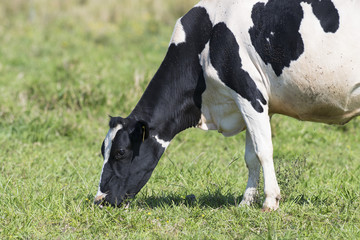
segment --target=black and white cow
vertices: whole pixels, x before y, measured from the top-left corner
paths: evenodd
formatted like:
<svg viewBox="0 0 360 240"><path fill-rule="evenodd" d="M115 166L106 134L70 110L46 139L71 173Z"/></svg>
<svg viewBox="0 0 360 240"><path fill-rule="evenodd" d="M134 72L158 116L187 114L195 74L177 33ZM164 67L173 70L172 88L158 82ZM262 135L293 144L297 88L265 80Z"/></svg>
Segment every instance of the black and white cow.
<svg viewBox="0 0 360 240"><path fill-rule="evenodd" d="M246 146L245 159L249 174L247 186L241 204L249 205L254 201L261 166L263 170L265 199L263 210L275 210L279 207L280 191L274 171L270 116L277 113L303 120L335 124L343 124L360 114L360 0L238 0L203 0L177 21L166 56L137 105L127 118L113 117L110 121L110 129L103 143L102 150L104 161L98 191L94 202L107 202L114 206L121 204L125 199L134 197L147 182L164 151L176 134L190 127L196 127L206 130L216 130L226 136L230 136L246 130Z"/></svg>

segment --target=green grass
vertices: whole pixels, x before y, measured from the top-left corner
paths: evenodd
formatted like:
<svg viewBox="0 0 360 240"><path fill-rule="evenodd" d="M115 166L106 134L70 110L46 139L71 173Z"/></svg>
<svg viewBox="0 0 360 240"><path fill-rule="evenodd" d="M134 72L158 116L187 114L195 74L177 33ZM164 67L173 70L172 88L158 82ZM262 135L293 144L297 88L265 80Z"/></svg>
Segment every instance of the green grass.
<svg viewBox="0 0 360 240"><path fill-rule="evenodd" d="M128 209L98 208L92 204L97 188L101 168L100 145L107 131L108 114L126 116L133 108L164 57L175 20L183 14L195 1L147 1L123 1L120 7L118 1L107 0L101 5L94 0L65 1L18 0L0 2L0 125L0 239L177 239L277 239L360 239L360 147L359 121L355 120L342 127L303 122L280 116L274 116L272 122L275 163L283 198L278 212L261 213L262 193L254 207L237 208L246 185L247 171L244 160L244 133L228 139L217 133L191 129L179 134L173 141L160 161L150 180ZM185 199L190 193L196 196L195 202Z"/></svg>

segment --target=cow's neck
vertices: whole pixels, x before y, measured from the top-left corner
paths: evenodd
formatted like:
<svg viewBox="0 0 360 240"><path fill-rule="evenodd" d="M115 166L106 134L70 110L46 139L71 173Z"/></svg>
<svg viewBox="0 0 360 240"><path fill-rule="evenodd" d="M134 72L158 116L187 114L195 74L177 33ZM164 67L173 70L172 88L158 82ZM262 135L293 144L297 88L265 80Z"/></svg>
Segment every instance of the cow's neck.
<svg viewBox="0 0 360 240"><path fill-rule="evenodd" d="M189 49L183 49L183 47L172 44L169 48L168 52L163 62L138 103L129 117L144 120L149 124L150 132L153 136L157 136L166 141L170 141L178 132L197 125L201 116L201 95L205 89L205 82L201 66L199 62L198 56L194 50L194 54L189 54Z"/></svg>
<svg viewBox="0 0 360 240"><path fill-rule="evenodd" d="M210 19L206 10L201 7L195 7L178 21L174 31L172 42L169 47L166 57L137 105L130 116L144 120L149 123L150 130L150 134L158 134L159 138L169 141L178 133L187 128L198 125L201 115L201 96L205 88L205 81L203 75L202 68L199 62L199 57L210 37L212 26Z"/></svg>

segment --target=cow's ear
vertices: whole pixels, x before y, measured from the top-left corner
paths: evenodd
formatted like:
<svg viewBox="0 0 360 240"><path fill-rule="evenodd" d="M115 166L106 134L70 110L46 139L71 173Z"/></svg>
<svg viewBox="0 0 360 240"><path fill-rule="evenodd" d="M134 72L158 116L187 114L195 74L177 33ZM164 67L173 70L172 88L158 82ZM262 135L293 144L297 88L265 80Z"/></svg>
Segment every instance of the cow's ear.
<svg viewBox="0 0 360 240"><path fill-rule="evenodd" d="M123 125L124 127L125 123L125 119L124 119L121 117L116 117L108 116L110 117L109 126L110 128L114 128L119 124Z"/></svg>
<svg viewBox="0 0 360 240"><path fill-rule="evenodd" d="M144 142L149 136L149 128L147 122L141 120L137 122L136 127L140 132L142 142Z"/></svg>

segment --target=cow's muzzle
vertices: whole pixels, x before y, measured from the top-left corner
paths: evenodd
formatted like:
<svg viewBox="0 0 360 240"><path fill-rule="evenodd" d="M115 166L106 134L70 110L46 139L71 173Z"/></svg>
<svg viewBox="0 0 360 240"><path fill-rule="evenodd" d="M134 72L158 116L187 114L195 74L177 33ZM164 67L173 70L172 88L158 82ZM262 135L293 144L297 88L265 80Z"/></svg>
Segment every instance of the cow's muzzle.
<svg viewBox="0 0 360 240"><path fill-rule="evenodd" d="M107 194L103 193L99 192L101 193L99 193L95 196L94 203L94 204L99 206L102 209L106 204L107 206L107 201L106 203L105 198Z"/></svg>

